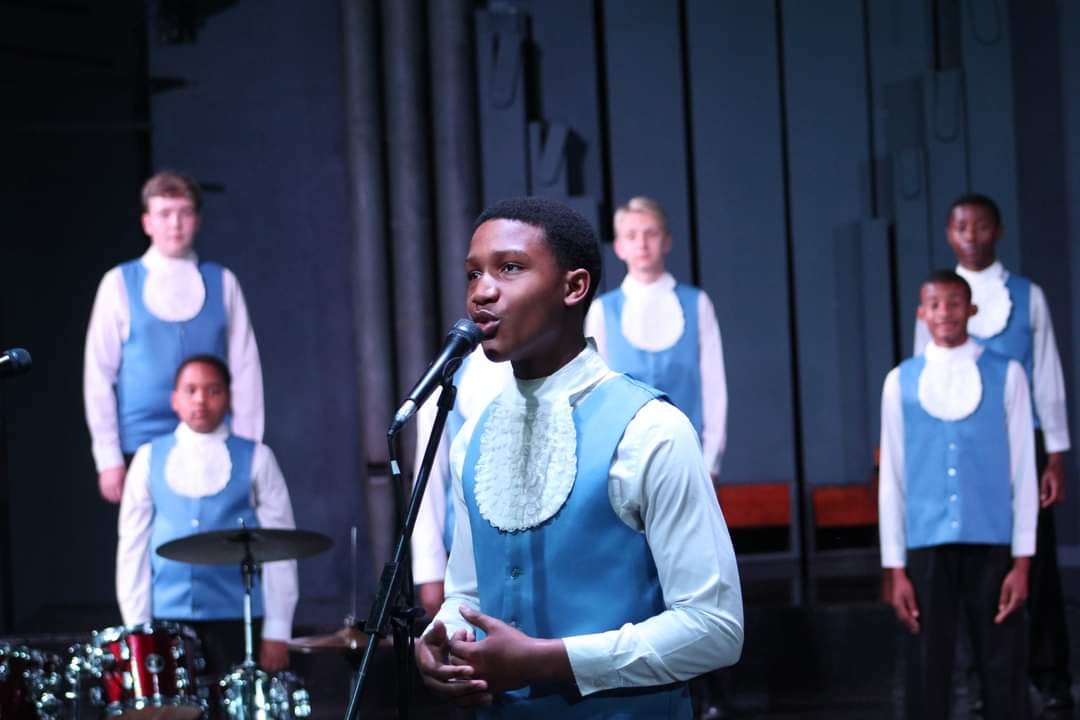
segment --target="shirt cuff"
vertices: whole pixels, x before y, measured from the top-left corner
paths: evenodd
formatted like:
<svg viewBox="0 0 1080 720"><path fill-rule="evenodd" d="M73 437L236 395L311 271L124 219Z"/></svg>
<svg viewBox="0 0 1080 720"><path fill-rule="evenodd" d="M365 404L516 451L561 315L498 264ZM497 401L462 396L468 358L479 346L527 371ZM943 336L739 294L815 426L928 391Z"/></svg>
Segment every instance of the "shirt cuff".
<svg viewBox="0 0 1080 720"><path fill-rule="evenodd" d="M119 446L111 444L105 445L99 445L95 444L92 448L92 452L94 459L96 468L99 473L105 470L117 467L121 467L125 465L123 454Z"/></svg>
<svg viewBox="0 0 1080 720"><path fill-rule="evenodd" d="M283 620L264 618L262 633L263 638L270 640L287 641L291 639L291 623Z"/></svg>
<svg viewBox="0 0 1080 720"><path fill-rule="evenodd" d="M595 634L563 638L575 682L580 693L584 696L600 691L620 687L619 675L612 667L612 661L607 643L597 643Z"/></svg>
<svg viewBox="0 0 1080 720"><path fill-rule="evenodd" d="M1036 530L1020 532L1014 533L1012 545L1012 557L1030 557L1034 555L1036 548Z"/></svg>
<svg viewBox="0 0 1080 720"><path fill-rule="evenodd" d="M898 545L882 545L881 549L882 559L882 568L902 568L906 566L906 548Z"/></svg>
<svg viewBox="0 0 1080 720"><path fill-rule="evenodd" d="M1047 453L1067 452L1071 446L1068 429L1053 431L1047 431L1044 427L1043 434L1044 445Z"/></svg>

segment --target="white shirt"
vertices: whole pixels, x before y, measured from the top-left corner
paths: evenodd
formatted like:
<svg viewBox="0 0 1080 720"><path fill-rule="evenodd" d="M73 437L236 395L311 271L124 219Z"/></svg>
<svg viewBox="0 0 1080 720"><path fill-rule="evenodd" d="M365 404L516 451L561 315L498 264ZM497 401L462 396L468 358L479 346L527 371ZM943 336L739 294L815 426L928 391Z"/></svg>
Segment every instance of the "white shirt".
<svg viewBox="0 0 1080 720"><path fill-rule="evenodd" d="M124 623L130 625L149 621L152 617L151 540L154 508L149 486L151 444L145 444L138 449L128 470L119 511L116 586L118 599ZM176 428L176 443L166 463L166 481L174 492L191 497L203 497L219 492L228 480L228 475L221 476L213 462L205 463L205 458L220 455L229 431L224 425L209 433L198 433L182 423ZM251 468L251 501L260 527L294 529L295 523L286 483L272 451L261 443L256 443ZM262 588L264 604L263 638L287 641L291 636L293 617L298 598L297 561L279 561L262 565ZM185 457L181 466L186 470L199 466L210 466L204 473L170 472L168 467L177 453ZM241 618L243 610L238 606L236 615ZM241 580L237 569L237 584Z"/></svg>
<svg viewBox="0 0 1080 720"><path fill-rule="evenodd" d="M711 475L719 475L726 443L726 423L728 399L721 335L714 307L707 294L703 290L699 295L697 318L700 350L699 354L702 394L702 443L705 463ZM680 335L685 323L675 290L676 282L672 275L665 273L653 283L645 284L627 275L620 286L626 296L621 329L630 344L643 350L655 351L671 347ZM601 356L607 358L606 345L605 316L601 302L597 299L592 304L585 318L585 334L593 338Z"/></svg>
<svg viewBox="0 0 1080 720"><path fill-rule="evenodd" d="M122 355L122 347L130 335L130 310L122 270L116 266L104 275L98 289L87 332L84 361L84 404L96 468L100 471L124 465L119 436L117 401L115 391ZM228 329L226 361L232 375L231 398L234 433L261 441L264 428L263 382L257 346L240 286L231 271L223 269L222 288ZM187 320L199 313L205 293L194 252L184 258L169 258L151 246L140 259L147 270L143 299L152 315L168 321ZM162 372L172 376L177 368L163 368Z"/></svg>
<svg viewBox="0 0 1080 720"><path fill-rule="evenodd" d="M1033 333L1033 365L1031 383L1031 391L1043 434L1047 453L1067 452L1071 446L1067 415L1065 384L1050 313L1044 293L1038 285L1032 282L1030 294L1030 322ZM1008 273L998 261L982 271L972 271L959 266L955 270L974 287L983 282L980 276L1000 276L1002 280L1007 279ZM919 354L930 340L929 332L924 322L917 320L915 325L914 354Z"/></svg>
<svg viewBox="0 0 1080 720"><path fill-rule="evenodd" d="M738 661L743 641L743 611L738 572L729 534L700 454L696 433L686 416L668 402L649 401L627 425L610 468L609 495L613 510L628 526L646 535L658 572L666 610L641 622L606 632L563 638L576 683L582 695L618 687L648 686L680 681ZM464 460L478 417L470 417L453 444L450 457L457 522L446 577L446 601L435 618L445 623L450 634L466 625L457 608L463 604L480 608L469 517L464 501L461 478ZM572 404L580 401L600 383L615 376L591 346L550 377L534 380L516 380L505 388L499 399L540 404L570 394Z"/></svg>
<svg viewBox="0 0 1080 720"><path fill-rule="evenodd" d="M449 451L452 438L447 438L444 430L434 461L418 514L411 541L411 558L414 583L442 582L445 574L447 555L443 540L446 516L446 489L450 484ZM455 402L456 408L466 420L480 413L513 377L511 363L495 363L489 360L479 346L471 354L461 374ZM435 420L438 400L441 395L441 387L421 406L416 417L417 444L414 468L418 473Z"/></svg>
<svg viewBox="0 0 1080 720"><path fill-rule="evenodd" d="M1035 553L1038 498L1030 400L1025 372L1017 361L1009 360L1004 393L1010 464L1009 474L1012 491L1012 514L1013 520L1012 553L1013 557L1029 557ZM895 367L886 378L882 391L879 487L879 524L882 566L888 568L904 568L906 560L904 424L899 372ZM984 348L970 339L965 344L954 348L943 348L932 343L925 348L927 362L950 362L950 355L963 355L972 360L977 360Z"/></svg>

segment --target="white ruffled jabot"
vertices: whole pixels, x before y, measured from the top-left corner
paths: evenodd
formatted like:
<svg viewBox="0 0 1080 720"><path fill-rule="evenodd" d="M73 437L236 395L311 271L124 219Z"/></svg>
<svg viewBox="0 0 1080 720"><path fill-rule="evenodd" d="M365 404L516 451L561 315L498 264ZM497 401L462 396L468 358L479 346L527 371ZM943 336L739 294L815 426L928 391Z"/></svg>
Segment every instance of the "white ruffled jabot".
<svg viewBox="0 0 1080 720"><path fill-rule="evenodd" d="M917 391L920 404L927 413L936 418L947 421L960 420L972 414L977 408L981 400L983 388L977 362L979 347L970 340L963 345L955 348L942 348L930 342L924 353L926 361L919 377Z"/></svg>
<svg viewBox="0 0 1080 720"><path fill-rule="evenodd" d="M142 259L147 269L147 275L143 290L143 302L151 313L159 319L170 322L182 322L194 318L202 308L206 298L206 289L194 255L183 258L175 258L167 257L151 247L144 255Z"/></svg>
<svg viewBox="0 0 1080 720"><path fill-rule="evenodd" d="M555 515L567 500L576 478L576 432L569 397L560 402L537 404L506 403L501 396L492 403L491 412L480 439L480 455L475 470L475 497L480 514L495 527L504 531L519 531L538 526Z"/></svg>
<svg viewBox="0 0 1080 720"><path fill-rule="evenodd" d="M972 290L972 301L978 308L977 313L968 320L967 328L970 334L980 338L991 338L1004 330L1009 320L1013 306L1010 293L1006 283L1007 275L1003 267L998 261L982 271L972 271L958 266L957 271L968 283Z"/></svg>
<svg viewBox="0 0 1080 720"><path fill-rule="evenodd" d="M181 496L197 498L213 495L221 491L228 484L232 470L231 457L225 441L229 433L224 424L211 433L198 433L181 423L176 432L176 443L165 462L165 480L171 490Z"/></svg>

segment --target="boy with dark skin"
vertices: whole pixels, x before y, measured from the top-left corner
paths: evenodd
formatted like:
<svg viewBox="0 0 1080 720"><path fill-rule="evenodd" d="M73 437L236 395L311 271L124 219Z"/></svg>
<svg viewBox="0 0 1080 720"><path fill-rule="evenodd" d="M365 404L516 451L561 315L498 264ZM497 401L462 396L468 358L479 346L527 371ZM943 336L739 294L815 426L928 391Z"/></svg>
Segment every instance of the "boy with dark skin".
<svg viewBox="0 0 1080 720"><path fill-rule="evenodd" d="M946 718L951 704L951 674L959 607L963 607L971 628L977 668L986 690L985 712L988 718L1024 718L1028 702L1025 672L1025 617L1018 611L1026 601L1030 556L1034 553L1037 509L1030 401L1022 366L969 340L967 322L978 311L965 280L950 270L931 274L921 287L918 317L928 328L932 341L923 353L904 362L887 376L882 397L881 482L879 494L882 563L891 577L891 603L901 624L912 634L907 649L905 701L909 718Z"/></svg>
<svg viewBox="0 0 1080 720"><path fill-rule="evenodd" d="M451 463L458 519L447 572L445 604L416 646L416 662L428 688L459 705L482 705L481 717L591 717L616 712L633 719L669 707L670 717L690 718L690 706L684 683L688 678L737 661L742 646L742 607L733 552L691 422L658 393L609 370L583 335L583 318L599 276L599 248L592 230L581 216L553 201L526 197L497 204L478 219L466 262L469 316L484 330L483 350L491 361L512 363L515 378L480 417L469 419L453 444ZM499 497L500 488L520 474L543 490L531 499L527 489ZM569 437L576 465L563 463L561 454ZM621 599L627 595L651 598L641 608ZM514 558L515 567L503 578L500 559ZM488 481L511 464L521 472ZM612 408L625 405L629 410L616 421ZM574 447L575 429L590 440ZM507 437L513 450L499 454ZM617 431L602 439L605 424Z"/></svg>
<svg viewBox="0 0 1080 720"><path fill-rule="evenodd" d="M975 341L1020 363L1025 368L1032 397L1039 496L1038 547L1030 572L1030 624L1029 677L1042 695L1046 707L1059 710L1072 707L1068 630L1058 565L1053 507L1065 498L1065 453L1071 448L1064 379L1055 339L1050 310L1043 290L1033 281L1008 271L997 259L996 250L1003 233L999 208L990 197L973 193L956 198L949 211L945 237L958 262L956 270L972 287L973 301L981 310L969 323L968 329ZM916 324L915 353L926 343L926 325ZM974 692L973 704L978 705L978 692Z"/></svg>

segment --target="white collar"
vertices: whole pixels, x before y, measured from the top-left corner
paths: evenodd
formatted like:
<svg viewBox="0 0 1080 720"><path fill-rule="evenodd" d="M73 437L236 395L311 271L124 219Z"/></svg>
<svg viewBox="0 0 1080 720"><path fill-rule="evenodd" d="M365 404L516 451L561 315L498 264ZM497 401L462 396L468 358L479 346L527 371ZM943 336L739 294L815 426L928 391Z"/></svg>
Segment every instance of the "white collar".
<svg viewBox="0 0 1080 720"><path fill-rule="evenodd" d="M207 433L199 433L183 422L179 423L175 431L176 438L178 444L204 444L217 442L224 443L229 434L229 429L227 423L223 422L213 430Z"/></svg>
<svg viewBox="0 0 1080 720"><path fill-rule="evenodd" d="M179 495L197 498L217 494L228 484L232 472L231 458L225 441L229 435L228 427L224 422L209 433L198 433L181 421L175 432L176 444L165 460L165 479L170 488Z"/></svg>
<svg viewBox="0 0 1080 720"><path fill-rule="evenodd" d="M515 376L513 382L509 383L497 399L507 405L542 404L549 403L568 398L572 406L584 394L612 372L596 350L594 340L588 338L584 349L569 362L549 376L533 379L520 379Z"/></svg>
<svg viewBox="0 0 1080 720"><path fill-rule="evenodd" d="M924 350L925 364L918 379L917 393L920 404L927 413L936 418L947 421L964 419L976 410L982 398L982 381L976 362L984 349L969 338L964 344L952 348L939 346L931 341Z"/></svg>
<svg viewBox="0 0 1080 720"><path fill-rule="evenodd" d="M631 346L647 352L661 352L673 347L684 334L687 319L675 291L676 281L670 273L663 273L659 278L647 285L627 274L621 286L625 295L625 303L620 319L620 329L623 336Z"/></svg>
<svg viewBox="0 0 1080 720"><path fill-rule="evenodd" d="M969 337L963 344L953 347L939 346L932 339L926 346L924 352L927 364L935 363L950 363L970 361L976 361L984 348Z"/></svg>
<svg viewBox="0 0 1080 720"><path fill-rule="evenodd" d="M1008 324L1013 306L1009 289L1006 283L1008 274L1000 262L996 261L988 267L980 271L974 271L958 266L956 272L967 281L972 291L972 301L978 308L977 313L968 320L967 327L970 334L980 338L987 338L995 336L1002 332Z"/></svg>
<svg viewBox="0 0 1080 720"><path fill-rule="evenodd" d="M995 260L991 265L981 270L972 270L964 267L958 264L955 271L968 282L973 288L977 285L1004 283L1008 277L1008 273L1005 269L1000 261Z"/></svg>
<svg viewBox="0 0 1080 720"><path fill-rule="evenodd" d="M198 257L194 250L190 250L182 257L172 257L164 255L151 244L141 258L143 264L151 271L161 271L170 272L193 265L197 265Z"/></svg>
<svg viewBox="0 0 1080 720"><path fill-rule="evenodd" d="M628 273L621 284L621 289L629 295L654 293L674 290L676 283L675 279L669 272L664 272L654 281L650 283L645 283L635 278Z"/></svg>

